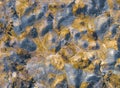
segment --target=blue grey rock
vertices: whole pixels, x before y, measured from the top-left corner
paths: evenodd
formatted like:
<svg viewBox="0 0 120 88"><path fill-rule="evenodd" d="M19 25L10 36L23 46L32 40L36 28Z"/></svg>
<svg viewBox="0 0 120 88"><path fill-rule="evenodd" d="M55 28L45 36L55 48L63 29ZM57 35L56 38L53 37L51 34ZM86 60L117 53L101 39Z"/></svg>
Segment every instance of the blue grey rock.
<svg viewBox="0 0 120 88"><path fill-rule="evenodd" d="M103 9L106 4L105 2L108 0L93 0L96 4L97 7L98 5L98 9L103 10Z"/></svg>
<svg viewBox="0 0 120 88"><path fill-rule="evenodd" d="M44 13L42 12L40 12L37 17L36 19L39 20L44 16Z"/></svg>
<svg viewBox="0 0 120 88"><path fill-rule="evenodd" d="M35 3L34 3L30 6L27 8L26 9L23 15L26 15L33 11L34 9L37 5L36 1Z"/></svg>
<svg viewBox="0 0 120 88"><path fill-rule="evenodd" d="M52 40L53 44L54 43L56 42L56 38L54 37Z"/></svg>
<svg viewBox="0 0 120 88"><path fill-rule="evenodd" d="M120 25L114 24L112 25L111 25L109 30L111 31L112 35L111 34L112 39L116 34L118 29L118 27Z"/></svg>
<svg viewBox="0 0 120 88"><path fill-rule="evenodd" d="M24 13L24 15L28 14L29 13L33 10L33 7L31 6L27 8L26 9Z"/></svg>
<svg viewBox="0 0 120 88"><path fill-rule="evenodd" d="M0 30L0 37L1 39L4 33L0 28L1 32Z"/></svg>
<svg viewBox="0 0 120 88"><path fill-rule="evenodd" d="M34 24L36 20L36 16L35 15L31 15L27 20L27 25L30 26Z"/></svg>
<svg viewBox="0 0 120 88"><path fill-rule="evenodd" d="M118 51L113 49L108 49L108 52L107 57L105 61L106 63L107 61L108 65L111 65L116 63L116 61L118 58L117 53L118 55Z"/></svg>
<svg viewBox="0 0 120 88"><path fill-rule="evenodd" d="M17 26L16 26L13 28L16 34L19 35L25 31L24 27L21 25Z"/></svg>
<svg viewBox="0 0 120 88"><path fill-rule="evenodd" d="M23 62L17 54L13 53L10 57L10 60L14 62L14 63L18 63L16 62L21 63Z"/></svg>
<svg viewBox="0 0 120 88"><path fill-rule="evenodd" d="M100 16L100 18L99 16L95 22L96 29L95 33L96 32L99 39L103 39L105 34L105 32L106 34L109 29L111 22L111 18L110 17L106 17Z"/></svg>
<svg viewBox="0 0 120 88"><path fill-rule="evenodd" d="M71 7L75 4L75 0L73 0L66 6L69 8L73 8Z"/></svg>
<svg viewBox="0 0 120 88"><path fill-rule="evenodd" d="M68 16L70 15L63 17L62 18L58 20L57 27L59 30L61 27L62 26L68 26L69 25L74 21L75 17L73 16Z"/></svg>
<svg viewBox="0 0 120 88"><path fill-rule="evenodd" d="M61 42L59 42L59 43L56 47L55 52L58 52L61 48Z"/></svg>
<svg viewBox="0 0 120 88"><path fill-rule="evenodd" d="M95 41L96 39L97 41L98 37L96 31L95 33L94 31L92 35Z"/></svg>
<svg viewBox="0 0 120 88"><path fill-rule="evenodd" d="M11 71L12 72L16 71L16 65L12 62L10 61L9 57L4 57L3 60L4 67L4 71L7 72Z"/></svg>
<svg viewBox="0 0 120 88"><path fill-rule="evenodd" d="M74 35L75 39L76 40L77 40L81 37L81 33L79 32Z"/></svg>
<svg viewBox="0 0 120 88"><path fill-rule="evenodd" d="M43 64L43 60L38 60L42 58L34 57L30 59L27 63L25 67L25 68L27 71L29 75L33 77L34 81L40 83L42 81L47 82L47 75L44 63ZM44 59L43 57L42 59Z"/></svg>
<svg viewBox="0 0 120 88"><path fill-rule="evenodd" d="M108 8L107 0L89 0L84 2L86 3L84 8L81 8L78 10L79 14L84 13L82 14L93 16L97 16L101 14L105 11L107 11L109 7Z"/></svg>
<svg viewBox="0 0 120 88"><path fill-rule="evenodd" d="M59 24L63 26L67 26L71 24L72 24L73 20L74 22L75 17L73 16L68 16L64 18L66 19Z"/></svg>
<svg viewBox="0 0 120 88"><path fill-rule="evenodd" d="M111 70L114 70L115 68L116 61L118 58L118 51L113 49L108 49L108 51L106 59L104 61L107 66L101 68L102 70L102 72L107 72Z"/></svg>
<svg viewBox="0 0 120 88"><path fill-rule="evenodd" d="M63 80L63 81L58 84L57 84L55 88L68 88L67 80Z"/></svg>
<svg viewBox="0 0 120 88"><path fill-rule="evenodd" d="M19 17L16 11L15 11L12 16L13 20L14 21L18 19Z"/></svg>
<svg viewBox="0 0 120 88"><path fill-rule="evenodd" d="M38 33L36 28L32 28L30 31L29 35L31 36L29 37L36 38L38 35Z"/></svg>
<svg viewBox="0 0 120 88"><path fill-rule="evenodd" d="M61 25L61 24L65 19L65 17L63 17L60 19L59 20L57 24L57 28L60 29Z"/></svg>
<svg viewBox="0 0 120 88"><path fill-rule="evenodd" d="M57 24L57 28L60 29L62 25L63 26L68 26L69 25L74 21L75 17L72 12L72 7L69 7L69 6L65 8L62 12L58 12L58 14L56 16Z"/></svg>
<svg viewBox="0 0 120 88"><path fill-rule="evenodd" d="M41 34L41 36L43 36L49 32L50 30L51 32L53 28L53 24L52 23L46 26L46 27L42 29Z"/></svg>
<svg viewBox="0 0 120 88"><path fill-rule="evenodd" d="M120 53L120 35L117 40L117 46Z"/></svg>
<svg viewBox="0 0 120 88"><path fill-rule="evenodd" d="M87 81L89 84L87 88L93 88L95 84L96 84L100 81L101 77L94 75L90 76L87 78Z"/></svg>
<svg viewBox="0 0 120 88"><path fill-rule="evenodd" d="M7 47L11 47L10 42L10 40L7 40L5 43L6 48Z"/></svg>
<svg viewBox="0 0 120 88"><path fill-rule="evenodd" d="M32 81L34 80L26 81L22 80L21 83L20 88L34 88L33 82ZM17 87L18 87L18 86L17 85Z"/></svg>
<svg viewBox="0 0 120 88"><path fill-rule="evenodd" d="M42 4L42 6L41 11L45 13L48 11L48 4L44 3L46 4Z"/></svg>
<svg viewBox="0 0 120 88"><path fill-rule="evenodd" d="M47 22L49 23L50 22L51 23L53 21L54 17L52 13L49 13L48 17L47 18Z"/></svg>
<svg viewBox="0 0 120 88"><path fill-rule="evenodd" d="M87 14L87 6L85 5L86 6L82 8L78 8L76 11L76 14L85 14L83 15Z"/></svg>
<svg viewBox="0 0 120 88"><path fill-rule="evenodd" d="M9 2L7 4L8 7L14 7L15 9L15 5L16 1L14 0L9 0Z"/></svg>
<svg viewBox="0 0 120 88"><path fill-rule="evenodd" d="M4 44L5 47L12 47L10 48L15 47L15 45L17 45L16 41L14 41L14 42L9 39L5 41Z"/></svg>
<svg viewBox="0 0 120 88"><path fill-rule="evenodd" d="M101 74L100 67L101 62L97 63L99 64L95 64L94 72L96 75L100 75Z"/></svg>
<svg viewBox="0 0 120 88"><path fill-rule="evenodd" d="M21 30L22 28L24 32L26 30L24 29L28 26L31 26L35 23L36 19L36 15L31 15L31 16L27 18L27 17L23 15L21 18L21 24L17 27L21 27ZM14 27L17 28L14 30L19 30L15 32L18 34L21 34L21 32L19 33L20 28L18 28Z"/></svg>
<svg viewBox="0 0 120 88"><path fill-rule="evenodd" d="M63 3L60 7L63 8L67 7L65 6L67 5Z"/></svg>
<svg viewBox="0 0 120 88"><path fill-rule="evenodd" d="M39 71L35 73L35 75L33 74L31 75L34 75L34 80L38 82L44 81L47 82L47 75L43 67L45 66L43 66L37 68L36 66L36 70L39 68L41 70L37 70ZM35 69L35 68L34 67L34 69ZM31 69L31 71L32 71L32 70Z"/></svg>
<svg viewBox="0 0 120 88"><path fill-rule="evenodd" d="M87 41L83 41L82 47L85 48L87 48L89 44Z"/></svg>
<svg viewBox="0 0 120 88"><path fill-rule="evenodd" d="M19 54L20 55L13 53L13 54L9 56L11 57L9 57L12 62L20 65L24 65L25 64L25 60L31 57L30 56L29 54L24 54L26 55L22 54L21 55Z"/></svg>
<svg viewBox="0 0 120 88"><path fill-rule="evenodd" d="M82 70L73 68L71 65L67 64L65 64L65 69L68 83L69 86L72 86L76 88L79 88L81 84L83 77L82 79L82 75L83 71Z"/></svg>
<svg viewBox="0 0 120 88"><path fill-rule="evenodd" d="M61 48L62 47L66 44L67 44L67 41L63 39L61 40L60 41L56 47L55 50L55 52L58 52Z"/></svg>
<svg viewBox="0 0 120 88"><path fill-rule="evenodd" d="M70 38L70 32L65 35L65 39L67 42Z"/></svg>
<svg viewBox="0 0 120 88"><path fill-rule="evenodd" d="M21 42L20 47L26 50L31 52L36 50L37 48L36 44L30 39L28 38L26 38Z"/></svg>

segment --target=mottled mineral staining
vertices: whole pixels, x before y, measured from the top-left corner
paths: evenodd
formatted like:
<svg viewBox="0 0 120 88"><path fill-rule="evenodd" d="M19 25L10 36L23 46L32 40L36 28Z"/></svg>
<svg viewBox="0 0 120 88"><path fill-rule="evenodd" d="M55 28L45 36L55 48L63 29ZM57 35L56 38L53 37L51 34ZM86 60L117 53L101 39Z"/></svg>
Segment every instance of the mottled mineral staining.
<svg viewBox="0 0 120 88"><path fill-rule="evenodd" d="M120 74L120 35L119 37L120 31L120 0L2 0L0 3L0 64L0 88L119 88L120 86Z"/></svg>

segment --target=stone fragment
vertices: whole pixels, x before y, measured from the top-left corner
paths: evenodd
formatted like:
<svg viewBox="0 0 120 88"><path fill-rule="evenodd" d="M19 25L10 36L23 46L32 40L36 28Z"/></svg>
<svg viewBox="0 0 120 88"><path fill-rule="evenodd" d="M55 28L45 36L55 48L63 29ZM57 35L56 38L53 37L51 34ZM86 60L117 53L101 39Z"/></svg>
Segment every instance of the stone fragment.
<svg viewBox="0 0 120 88"><path fill-rule="evenodd" d="M36 44L30 39L28 38L26 38L21 42L20 47L26 50L31 52L36 50L37 48Z"/></svg>

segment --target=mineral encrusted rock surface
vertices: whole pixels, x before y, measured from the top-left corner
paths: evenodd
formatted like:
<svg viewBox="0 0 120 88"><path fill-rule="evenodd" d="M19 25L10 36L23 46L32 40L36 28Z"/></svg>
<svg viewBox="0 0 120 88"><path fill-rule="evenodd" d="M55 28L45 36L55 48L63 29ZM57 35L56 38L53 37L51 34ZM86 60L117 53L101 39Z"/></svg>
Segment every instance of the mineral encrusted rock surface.
<svg viewBox="0 0 120 88"><path fill-rule="evenodd" d="M120 0L0 0L0 88L120 88Z"/></svg>

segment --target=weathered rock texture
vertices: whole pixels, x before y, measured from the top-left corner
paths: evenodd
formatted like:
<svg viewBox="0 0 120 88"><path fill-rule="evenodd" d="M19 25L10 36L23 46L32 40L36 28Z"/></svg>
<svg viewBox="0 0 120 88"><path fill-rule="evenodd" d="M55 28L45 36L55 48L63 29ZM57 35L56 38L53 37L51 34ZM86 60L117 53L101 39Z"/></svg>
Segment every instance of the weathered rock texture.
<svg viewBox="0 0 120 88"><path fill-rule="evenodd" d="M0 0L0 88L120 88L120 0Z"/></svg>

